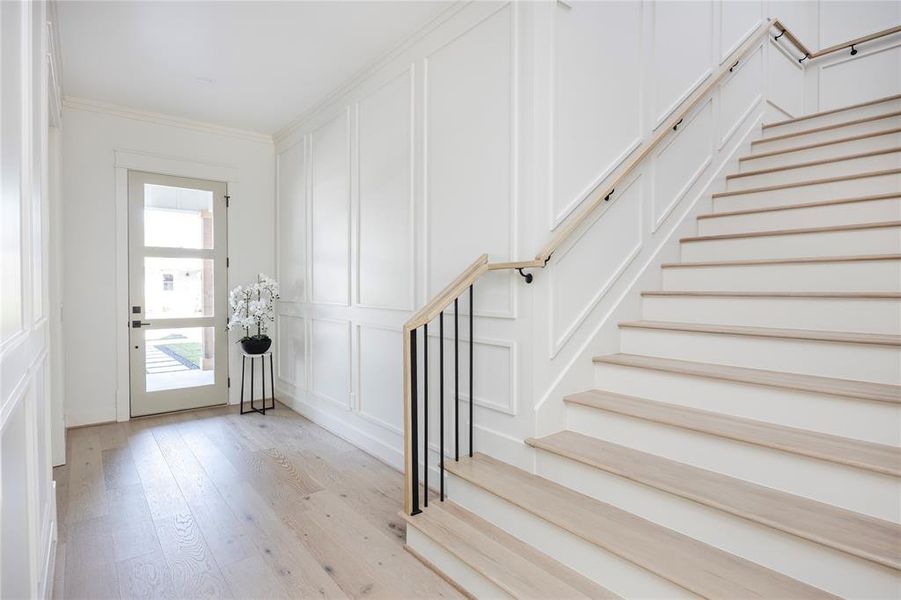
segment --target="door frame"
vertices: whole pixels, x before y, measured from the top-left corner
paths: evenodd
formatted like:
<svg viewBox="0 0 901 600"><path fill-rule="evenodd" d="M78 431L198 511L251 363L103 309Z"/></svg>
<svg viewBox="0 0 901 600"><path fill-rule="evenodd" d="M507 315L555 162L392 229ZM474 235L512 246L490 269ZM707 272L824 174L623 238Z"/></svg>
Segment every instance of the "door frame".
<svg viewBox="0 0 901 600"><path fill-rule="evenodd" d="M190 178L222 182L226 184L227 193L231 198L239 188L239 168L230 165L202 162L190 159L118 148L114 149L116 246L116 420L122 422L130 420L129 311L128 180L128 170L134 170ZM231 289L230 272L226 267L226 289ZM230 360L227 352L226 376L230 377ZM228 211L226 211L226 240L229 236Z"/></svg>

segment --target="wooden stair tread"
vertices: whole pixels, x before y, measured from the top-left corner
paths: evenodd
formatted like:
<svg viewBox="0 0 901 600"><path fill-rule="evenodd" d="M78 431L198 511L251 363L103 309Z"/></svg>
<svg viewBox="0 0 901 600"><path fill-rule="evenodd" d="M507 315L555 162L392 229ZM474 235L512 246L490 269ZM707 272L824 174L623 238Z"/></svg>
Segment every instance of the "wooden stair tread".
<svg viewBox="0 0 901 600"><path fill-rule="evenodd" d="M838 129L859 124L876 121L893 118L901 115L901 111L892 111L884 113L860 118L803 130L770 137L767 137L752 141L752 145L771 141L789 139L789 138Z"/></svg>
<svg viewBox="0 0 901 600"><path fill-rule="evenodd" d="M450 462L446 468L453 474L559 527L588 542L604 549L702 597L713 598L761 598L788 597L797 598L830 596L823 591L723 551L547 480L481 454Z"/></svg>
<svg viewBox="0 0 901 600"><path fill-rule="evenodd" d="M816 341L894 346L901 346L901 335L855 332L777 328L772 328L753 326L729 325L640 320L620 322L619 327L718 334Z"/></svg>
<svg viewBox="0 0 901 600"><path fill-rule="evenodd" d="M744 384L757 385L866 400L901 404L901 386L887 384L849 380L802 374L773 371L638 355L620 353L596 357L592 360L597 363L645 369L727 381Z"/></svg>
<svg viewBox="0 0 901 600"><path fill-rule="evenodd" d="M901 198L901 194L897 193L888 193L850 198L795 204L781 205L777 206L721 212L699 214L697 219L706 219L758 214L762 213L801 209L809 209L834 205L848 204L880 200Z"/></svg>
<svg viewBox="0 0 901 600"><path fill-rule="evenodd" d="M761 127L764 129L790 124L838 113L893 101L901 98L901 94L897 94L877 99L833 109L821 111L801 116L765 124Z"/></svg>
<svg viewBox="0 0 901 600"><path fill-rule="evenodd" d="M615 594L538 551L532 547L450 501L433 503L416 516L400 513L409 525L418 529L457 558L515 598L532 598L538 600L545 598L619 598Z"/></svg>
<svg viewBox="0 0 901 600"><path fill-rule="evenodd" d="M839 138L831 140L802 145L784 149L754 154L746 155L739 158L739 162L749 161L761 158L776 156L784 154L790 154L795 152L817 148L876 137L901 133L901 128L890 128L884 130Z"/></svg>
<svg viewBox="0 0 901 600"><path fill-rule="evenodd" d="M584 464L803 538L901 571L901 526L882 520L668 459L629 448L571 431L563 431L545 437L527 440L528 445L580 462Z"/></svg>
<svg viewBox="0 0 901 600"><path fill-rule="evenodd" d="M641 292L641 297L705 297L748 298L797 298L820 299L901 299L901 292L790 292L750 291L732 291L654 290Z"/></svg>
<svg viewBox="0 0 901 600"><path fill-rule="evenodd" d="M687 237L681 238L679 242L686 243L748 238L770 237L791 235L825 233L829 232L850 231L901 227L901 221L886 221L879 222L804 228L798 228L778 230L756 231L738 233L720 234Z"/></svg>
<svg viewBox="0 0 901 600"><path fill-rule="evenodd" d="M623 415L750 444L766 447L893 476L901 476L901 449L817 432L810 431L640 398L595 390L566 397L564 401Z"/></svg>
<svg viewBox="0 0 901 600"><path fill-rule="evenodd" d="M835 157L825 158L809 161L750 171L730 174L726 176L727 180L739 179L752 176L769 174L771 173L832 163L897 153L901 150L899 147L874 150Z"/></svg>
<svg viewBox="0 0 901 600"><path fill-rule="evenodd" d="M901 173L901 169L889 169L887 170L872 171L847 175L843 175L834 177L777 184L769 186L730 191L718 192L712 194L713 198L727 197L765 192L791 188L825 184L838 182L897 174Z"/></svg>
<svg viewBox="0 0 901 600"><path fill-rule="evenodd" d="M750 259L715 261L688 261L676 263L663 263L660 268L683 268L706 267L739 266L776 264L798 264L821 263L887 261L901 260L901 254L885 254L881 255L836 256L816 257L779 258L767 259Z"/></svg>

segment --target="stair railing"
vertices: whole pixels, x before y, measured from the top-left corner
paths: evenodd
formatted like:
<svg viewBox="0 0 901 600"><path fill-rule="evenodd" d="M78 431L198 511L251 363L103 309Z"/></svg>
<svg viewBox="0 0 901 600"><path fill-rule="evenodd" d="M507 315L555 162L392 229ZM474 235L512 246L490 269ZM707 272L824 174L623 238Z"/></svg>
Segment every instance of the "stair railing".
<svg viewBox="0 0 901 600"><path fill-rule="evenodd" d="M454 432L453 455L455 461L460 458L459 343L459 299L468 292L469 305L468 390L468 456L473 456L473 396L474 366L473 362L474 284L486 272L500 270L516 270L530 284L534 275L523 270L544 268L558 248L586 223L595 212L613 201L615 189L671 132L676 131L683 120L748 54L773 27L779 32L773 40L785 37L802 55L798 62L808 61L848 48L856 55L855 46L901 32L901 26L889 28L814 52L810 51L779 19L767 19L736 49L708 82L689 96L638 152L605 180L579 210L570 216L532 260L491 263L486 253L480 256L403 325L403 339L405 494L404 511L414 516L428 505L428 450L429 382L428 327L437 317L439 323L439 497L442 502L445 498L444 349L444 313L453 304L454 348ZM423 438L422 445L424 494L420 503L420 479L418 330L422 328L423 365L422 372Z"/></svg>

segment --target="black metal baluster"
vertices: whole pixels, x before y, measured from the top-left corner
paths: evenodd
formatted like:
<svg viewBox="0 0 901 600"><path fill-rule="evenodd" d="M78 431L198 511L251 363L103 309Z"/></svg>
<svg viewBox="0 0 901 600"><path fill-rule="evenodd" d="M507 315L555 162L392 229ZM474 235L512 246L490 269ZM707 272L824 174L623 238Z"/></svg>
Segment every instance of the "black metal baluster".
<svg viewBox="0 0 901 600"><path fill-rule="evenodd" d="M444 486L444 481L445 477L444 470L444 456L445 452L444 439L444 347L443 343L444 333L444 312L441 310L439 324L439 377L440 381L439 400L439 405L440 411L439 420L440 472L440 499L443 503L445 497Z"/></svg>
<svg viewBox="0 0 901 600"><path fill-rule="evenodd" d="M428 443L428 436L429 430L428 426L429 410L428 402L429 394L429 385L428 372L429 366L428 349L429 345L428 330L428 323L425 323L423 337L424 367L423 377L424 425L424 442L423 446L424 464L423 478L424 482L423 491L423 501L424 507L428 506L429 489L428 484L428 454L429 450Z"/></svg>
<svg viewBox="0 0 901 600"><path fill-rule="evenodd" d="M458 298L454 299L454 333L455 337L454 344L454 382L455 390L454 403L455 449L455 461L459 461L459 354L458 317L459 313L458 304Z"/></svg>
<svg viewBox="0 0 901 600"><path fill-rule="evenodd" d="M255 359L251 358L251 362L250 393L250 401L251 409L255 411L254 402L254 395L255 391L254 384L254 360Z"/></svg>
<svg viewBox="0 0 901 600"><path fill-rule="evenodd" d="M469 328L469 456L473 457L473 389L474 385L473 356L474 341L473 332L474 313L473 292L473 285L471 284L469 288L470 311Z"/></svg>
<svg viewBox="0 0 901 600"><path fill-rule="evenodd" d="M412 508L411 515L419 514L421 511L419 507L419 474L418 451L418 422L417 399L417 364L416 329L410 331L411 389L410 422L411 431L412 493Z"/></svg>

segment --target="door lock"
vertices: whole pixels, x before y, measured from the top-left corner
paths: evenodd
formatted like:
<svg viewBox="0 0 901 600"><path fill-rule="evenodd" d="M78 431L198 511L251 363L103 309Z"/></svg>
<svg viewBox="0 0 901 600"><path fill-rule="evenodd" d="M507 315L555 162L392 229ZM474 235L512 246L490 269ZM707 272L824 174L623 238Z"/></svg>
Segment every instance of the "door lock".
<svg viewBox="0 0 901 600"><path fill-rule="evenodd" d="M149 326L150 324L149 322L145 322L138 320L133 320L132 323L132 327L135 328L140 328L143 326Z"/></svg>

